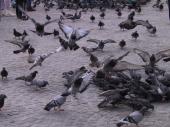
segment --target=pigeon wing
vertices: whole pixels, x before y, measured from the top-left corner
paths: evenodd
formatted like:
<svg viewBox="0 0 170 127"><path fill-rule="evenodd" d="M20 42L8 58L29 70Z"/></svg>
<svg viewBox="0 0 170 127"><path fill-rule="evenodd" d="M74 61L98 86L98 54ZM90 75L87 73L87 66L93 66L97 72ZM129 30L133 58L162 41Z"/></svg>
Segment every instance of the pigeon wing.
<svg viewBox="0 0 170 127"><path fill-rule="evenodd" d="M148 21L138 20L134 22L138 25L146 26L144 27L149 28L153 27Z"/></svg>
<svg viewBox="0 0 170 127"><path fill-rule="evenodd" d="M98 44L100 43L100 40L94 39L89 39L86 41L91 42Z"/></svg>
<svg viewBox="0 0 170 127"><path fill-rule="evenodd" d="M116 63L116 65L113 69L113 71L119 71L132 70L138 70L143 69L143 65L138 65L131 63L130 63L126 61L120 61L120 63L119 61L117 65Z"/></svg>
<svg viewBox="0 0 170 127"><path fill-rule="evenodd" d="M79 40L84 37L88 35L90 32L89 30L85 30L85 29L78 28L76 31L76 36L77 40Z"/></svg>
<svg viewBox="0 0 170 127"><path fill-rule="evenodd" d="M161 59L165 57L169 57L170 55L170 49L166 49L168 50L164 50L159 52L155 54L156 62L160 61Z"/></svg>
<svg viewBox="0 0 170 127"><path fill-rule="evenodd" d="M65 25L60 22L59 23L59 27L64 34L67 39L69 39L69 38L74 30L72 27L68 26Z"/></svg>
<svg viewBox="0 0 170 127"><path fill-rule="evenodd" d="M115 43L117 42L111 39L106 39L108 40L104 40L104 44L111 43Z"/></svg>
<svg viewBox="0 0 170 127"><path fill-rule="evenodd" d="M133 51L140 56L144 63L145 62L147 64L151 63L150 62L150 54L148 52L135 48Z"/></svg>
<svg viewBox="0 0 170 127"><path fill-rule="evenodd" d="M55 20L47 21L48 22L44 23L44 27L45 26L51 23L58 21L58 19L53 19Z"/></svg>
<svg viewBox="0 0 170 127"><path fill-rule="evenodd" d="M21 43L16 40L3 40L6 42L19 46L21 49L22 47Z"/></svg>

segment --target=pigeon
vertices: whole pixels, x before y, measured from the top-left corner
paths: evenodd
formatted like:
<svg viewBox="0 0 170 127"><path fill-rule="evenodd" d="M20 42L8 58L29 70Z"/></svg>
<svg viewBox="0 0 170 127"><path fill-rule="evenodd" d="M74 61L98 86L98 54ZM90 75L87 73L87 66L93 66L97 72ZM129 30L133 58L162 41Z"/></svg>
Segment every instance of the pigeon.
<svg viewBox="0 0 170 127"><path fill-rule="evenodd" d="M62 11L63 12L61 12L63 16L67 18L68 17L70 17L74 15L72 14L66 14L66 13Z"/></svg>
<svg viewBox="0 0 170 127"><path fill-rule="evenodd" d="M160 11L162 11L164 7L162 2L159 6Z"/></svg>
<svg viewBox="0 0 170 127"><path fill-rule="evenodd" d="M83 74L81 78L83 78L83 80L79 89L79 92L82 93L85 91L86 91L90 84L93 84L93 79L95 75L95 73L93 71L89 70L87 72Z"/></svg>
<svg viewBox="0 0 170 127"><path fill-rule="evenodd" d="M1 75L2 79L7 78L8 74L8 72L5 67L3 67L1 73Z"/></svg>
<svg viewBox="0 0 170 127"><path fill-rule="evenodd" d="M134 47L134 52L139 55L146 64L147 65L151 65L149 66L154 67L156 63L160 61L160 60L169 56L170 56L170 49L165 50L161 51L160 51L155 54L150 55L148 52L135 48Z"/></svg>
<svg viewBox="0 0 170 127"><path fill-rule="evenodd" d="M124 125L125 124L133 123L134 124L138 126L138 123L141 122L144 116L145 111L146 113L146 108L143 108L139 111L135 111L131 113L127 116L119 121L119 123L117 123L117 127L120 127Z"/></svg>
<svg viewBox="0 0 170 127"><path fill-rule="evenodd" d="M28 54L31 55L35 53L35 50L31 45L28 49Z"/></svg>
<svg viewBox="0 0 170 127"><path fill-rule="evenodd" d="M48 15L46 15L47 22L48 21L52 20L50 19L52 18Z"/></svg>
<svg viewBox="0 0 170 127"><path fill-rule="evenodd" d="M155 30L154 26L151 25L148 21L138 20L137 21L133 21L133 15L129 15L128 19L124 21L119 24L119 27L124 30L124 29L128 29L127 30L133 29L139 25L145 26L147 28L148 32L152 33L153 34L154 34L153 31L154 28Z"/></svg>
<svg viewBox="0 0 170 127"><path fill-rule="evenodd" d="M126 45L126 41L125 40L121 40L119 43L120 48L123 49Z"/></svg>
<svg viewBox="0 0 170 127"><path fill-rule="evenodd" d="M30 86L35 86L37 88L43 88L47 86L48 85L49 85L48 81L42 80L37 80L35 79L30 82Z"/></svg>
<svg viewBox="0 0 170 127"><path fill-rule="evenodd" d="M69 88L74 84L75 80L77 80L77 79L82 77L83 74L87 72L87 69L83 66L73 71L65 72L63 74L63 78L66 78L67 82L65 85L68 89Z"/></svg>
<svg viewBox="0 0 170 127"><path fill-rule="evenodd" d="M97 107L102 108L106 106L106 105L110 103L110 104L114 105L119 102L122 101L122 100L127 93L128 91L128 89L124 88L126 89L113 89L105 91L99 94L99 96L101 96L105 97L103 101L97 105L99 106Z"/></svg>
<svg viewBox="0 0 170 127"><path fill-rule="evenodd" d="M13 51L14 54L17 54L23 52L23 53L27 51L25 50L28 50L29 46L30 48L29 40L23 40L25 41L19 40L4 40L7 42L18 46L20 49L18 50Z"/></svg>
<svg viewBox="0 0 170 127"><path fill-rule="evenodd" d="M104 26L105 24L101 21L99 21L98 26L100 27L100 31Z"/></svg>
<svg viewBox="0 0 170 127"><path fill-rule="evenodd" d="M59 22L59 26L61 30L64 34L65 36L68 40L70 50L76 50L80 47L76 44L77 41L84 37L88 35L90 31L88 30L82 29L80 28L76 29L72 27L62 24L64 23Z"/></svg>
<svg viewBox="0 0 170 127"><path fill-rule="evenodd" d="M21 49L13 51L14 54L17 54L23 52L24 53L29 49L30 45L27 41L26 43L23 43Z"/></svg>
<svg viewBox="0 0 170 127"><path fill-rule="evenodd" d="M135 11L132 11L128 16L129 21L130 20L133 20L135 15Z"/></svg>
<svg viewBox="0 0 170 127"><path fill-rule="evenodd" d="M120 61L130 53L129 51L127 52L121 56L116 59L112 59L110 56L109 58L105 60L103 68L102 67L103 72L107 73L112 72L117 65L118 64L120 64L119 60ZM129 64L127 63L124 64L126 65L122 65L126 68L125 66Z"/></svg>
<svg viewBox="0 0 170 127"><path fill-rule="evenodd" d="M33 64L29 69L30 70L31 70L35 67L38 66L42 66L43 61L50 56L55 53L57 52L55 51L56 52L52 52L38 56L35 60Z"/></svg>
<svg viewBox="0 0 170 127"><path fill-rule="evenodd" d="M103 50L103 49L105 45L106 44L111 43L115 43L117 42L111 39L102 40L94 39L89 39L86 41L91 42L92 42L98 45L98 47L97 45L98 49Z"/></svg>
<svg viewBox="0 0 170 127"><path fill-rule="evenodd" d="M74 21L81 18L81 10L78 15L77 12L72 16L66 18L68 19L72 19L70 20Z"/></svg>
<svg viewBox="0 0 170 127"><path fill-rule="evenodd" d="M90 59L91 63L88 65L92 67L97 67L97 68L101 67L102 63L100 62L96 56L91 53L90 54Z"/></svg>
<svg viewBox="0 0 170 127"><path fill-rule="evenodd" d="M90 18L90 19L92 22L92 24L95 20L95 16L91 15Z"/></svg>
<svg viewBox="0 0 170 127"><path fill-rule="evenodd" d="M157 30L156 26L154 26L151 24L150 24L148 20L144 21L142 20L138 20L137 19L136 24L139 25L145 26L148 32L153 35L156 34Z"/></svg>
<svg viewBox="0 0 170 127"><path fill-rule="evenodd" d="M54 33L54 38L58 37L59 35L59 31L55 29L54 28L53 35Z"/></svg>
<svg viewBox="0 0 170 127"><path fill-rule="evenodd" d="M24 44L26 44L31 40L3 40L6 42L16 45L20 48L22 48Z"/></svg>
<svg viewBox="0 0 170 127"><path fill-rule="evenodd" d="M141 13L142 10L140 6L135 9L137 11L135 12Z"/></svg>
<svg viewBox="0 0 170 127"><path fill-rule="evenodd" d="M21 80L25 81L26 82L24 83L33 81L38 73L38 71L35 71L26 76L21 76L14 79L17 80Z"/></svg>
<svg viewBox="0 0 170 127"><path fill-rule="evenodd" d="M139 36L139 35L137 31L136 31L131 34L132 38L134 38L136 41L137 39Z"/></svg>
<svg viewBox="0 0 170 127"><path fill-rule="evenodd" d="M122 15L122 13L120 9L118 10L120 11L117 11L118 18L119 17L123 16Z"/></svg>
<svg viewBox="0 0 170 127"><path fill-rule="evenodd" d="M8 97L6 95L2 94L0 94L0 112L1 110L4 105L5 99Z"/></svg>
<svg viewBox="0 0 170 127"><path fill-rule="evenodd" d="M42 37L44 35L49 35L54 33L48 33L44 31L44 27L51 23L55 22L59 19L53 19L55 20L48 21L43 24L42 24L38 22L34 20L36 19L31 18L19 5L19 8L32 22L35 26L35 30L36 28L35 32L34 30L30 30L33 32L37 34L37 35Z"/></svg>
<svg viewBox="0 0 170 127"><path fill-rule="evenodd" d="M99 8L101 12L105 12L106 10L106 8L102 6L99 7Z"/></svg>
<svg viewBox="0 0 170 127"><path fill-rule="evenodd" d="M105 16L105 13L103 11L100 15L100 16L103 20Z"/></svg>
<svg viewBox="0 0 170 127"><path fill-rule="evenodd" d="M64 92L66 93L62 93L62 94L57 96L52 100L45 106L44 110L49 111L52 109L50 108L54 108L55 111L57 106L58 109L56 110L61 111L62 111L64 110L59 108L65 103L67 96L71 95L70 94L69 92Z"/></svg>

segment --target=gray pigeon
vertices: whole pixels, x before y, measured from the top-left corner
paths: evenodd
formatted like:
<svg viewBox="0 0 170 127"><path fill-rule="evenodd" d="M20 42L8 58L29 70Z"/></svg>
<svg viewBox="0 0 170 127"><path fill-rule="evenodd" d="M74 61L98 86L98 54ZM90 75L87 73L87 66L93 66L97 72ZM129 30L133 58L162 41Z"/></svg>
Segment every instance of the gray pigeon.
<svg viewBox="0 0 170 127"><path fill-rule="evenodd" d="M142 121L142 120L144 116L145 111L146 113L146 108L144 108L139 111L135 111L131 113L127 116L119 121L119 123L117 123L117 127L120 127L124 125L124 124L128 124L132 123L138 125L139 122Z"/></svg>
<svg viewBox="0 0 170 127"><path fill-rule="evenodd" d="M48 81L42 80L35 80L31 81L30 85L33 86L35 86L37 88L42 88L47 86L48 85L49 85Z"/></svg>
<svg viewBox="0 0 170 127"><path fill-rule="evenodd" d="M59 111L63 111L64 110L59 108L65 103L67 96L68 96L71 94L67 92L64 93L62 93L62 94L57 96L52 100L45 106L44 110L49 111L52 109L50 108L54 108L54 111L57 106Z"/></svg>
<svg viewBox="0 0 170 127"><path fill-rule="evenodd" d="M24 83L29 82L30 82L35 78L37 73L39 72L35 71L26 76L17 77L15 80L24 80L26 82Z"/></svg>

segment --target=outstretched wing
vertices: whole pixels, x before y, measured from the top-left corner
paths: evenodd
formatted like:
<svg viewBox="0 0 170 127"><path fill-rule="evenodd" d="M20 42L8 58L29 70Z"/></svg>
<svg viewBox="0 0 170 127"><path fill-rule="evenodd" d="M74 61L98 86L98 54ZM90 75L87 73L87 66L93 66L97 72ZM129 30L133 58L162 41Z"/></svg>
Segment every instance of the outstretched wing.
<svg viewBox="0 0 170 127"><path fill-rule="evenodd" d="M97 44L99 44L100 40L96 39L89 39L86 41L91 42L93 42Z"/></svg>
<svg viewBox="0 0 170 127"><path fill-rule="evenodd" d="M138 25L146 26L144 27L149 28L153 27L149 22L148 20L144 21L145 20L138 20L134 22Z"/></svg>
<svg viewBox="0 0 170 127"><path fill-rule="evenodd" d="M22 47L22 46L21 42L19 42L16 40L3 40L6 42L19 46L21 49Z"/></svg>
<svg viewBox="0 0 170 127"><path fill-rule="evenodd" d="M89 30L85 30L85 29L78 28L76 31L76 36L77 40L79 40L84 37L88 35L90 32Z"/></svg>
<svg viewBox="0 0 170 127"><path fill-rule="evenodd" d="M104 40L104 44L111 43L115 43L117 42L111 39L106 39L108 40Z"/></svg>
<svg viewBox="0 0 170 127"><path fill-rule="evenodd" d="M127 52L121 56L117 58L117 61L119 61L123 59L125 57L131 52L129 51Z"/></svg>
<svg viewBox="0 0 170 127"><path fill-rule="evenodd" d="M48 24L58 21L58 19L53 19L55 20L46 21L48 22L44 23L44 26L48 25Z"/></svg>
<svg viewBox="0 0 170 127"><path fill-rule="evenodd" d="M164 50L159 52L155 54L156 62L160 61L162 58L166 57L170 57L170 49L166 49L168 50Z"/></svg>
<svg viewBox="0 0 170 127"><path fill-rule="evenodd" d="M72 27L68 26L65 25L60 22L59 23L59 27L64 34L67 39L69 39L69 38L71 35L74 29Z"/></svg>
<svg viewBox="0 0 170 127"><path fill-rule="evenodd" d="M143 61L147 64L151 63L150 62L150 54L148 52L135 48L133 51L140 56Z"/></svg>
<svg viewBox="0 0 170 127"><path fill-rule="evenodd" d="M130 63L126 61L121 61L117 63L115 67L114 65L113 71L119 71L132 70L138 70L143 69L143 65L138 65L131 63Z"/></svg>
<svg viewBox="0 0 170 127"><path fill-rule="evenodd" d="M47 58L51 56L53 54L57 52L58 51L54 51L54 52L47 53L42 55L42 57Z"/></svg>

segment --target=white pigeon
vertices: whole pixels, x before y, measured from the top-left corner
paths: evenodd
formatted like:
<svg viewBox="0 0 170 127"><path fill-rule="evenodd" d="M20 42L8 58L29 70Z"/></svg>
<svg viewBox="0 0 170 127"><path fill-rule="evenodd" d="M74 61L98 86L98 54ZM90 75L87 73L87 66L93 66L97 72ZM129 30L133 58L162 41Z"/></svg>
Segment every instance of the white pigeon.
<svg viewBox="0 0 170 127"><path fill-rule="evenodd" d="M38 56L35 60L33 64L30 68L29 70L30 70L37 66L42 66L42 62L47 58L53 54L57 52L55 51L56 52L52 52Z"/></svg>

